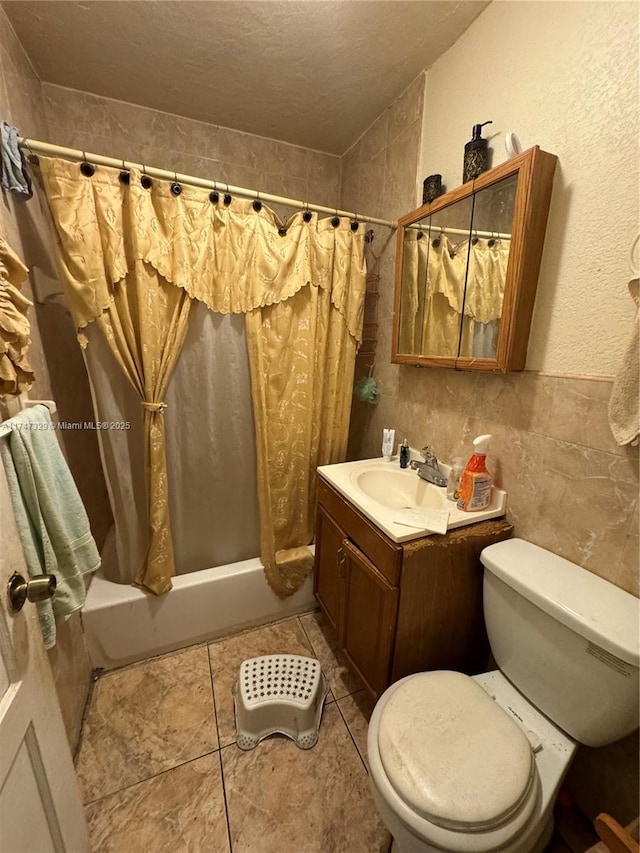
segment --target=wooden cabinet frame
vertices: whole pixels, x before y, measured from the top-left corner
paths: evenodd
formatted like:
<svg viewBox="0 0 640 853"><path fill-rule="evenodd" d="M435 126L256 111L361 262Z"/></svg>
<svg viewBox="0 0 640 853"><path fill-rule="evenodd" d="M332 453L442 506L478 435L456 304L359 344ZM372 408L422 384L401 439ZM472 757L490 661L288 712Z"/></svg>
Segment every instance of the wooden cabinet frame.
<svg viewBox="0 0 640 853"><path fill-rule="evenodd" d="M457 369L502 373L524 369L531 322L536 292L557 157L535 147L484 173L477 178L402 217L398 222L392 356L391 360L395 363L429 367L447 367ZM399 339L403 252L405 228L508 177L518 174L518 181L515 200L510 252L507 270L496 358L452 357L405 354L398 352Z"/></svg>

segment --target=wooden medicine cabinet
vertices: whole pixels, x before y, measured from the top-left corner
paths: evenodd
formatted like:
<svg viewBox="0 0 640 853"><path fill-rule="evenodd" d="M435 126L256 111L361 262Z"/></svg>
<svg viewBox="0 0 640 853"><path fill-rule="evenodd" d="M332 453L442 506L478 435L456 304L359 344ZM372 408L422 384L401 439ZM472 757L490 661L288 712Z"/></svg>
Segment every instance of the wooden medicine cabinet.
<svg viewBox="0 0 640 853"><path fill-rule="evenodd" d="M557 157L536 146L399 219L398 228L392 361L396 363L504 373L524 368Z"/></svg>

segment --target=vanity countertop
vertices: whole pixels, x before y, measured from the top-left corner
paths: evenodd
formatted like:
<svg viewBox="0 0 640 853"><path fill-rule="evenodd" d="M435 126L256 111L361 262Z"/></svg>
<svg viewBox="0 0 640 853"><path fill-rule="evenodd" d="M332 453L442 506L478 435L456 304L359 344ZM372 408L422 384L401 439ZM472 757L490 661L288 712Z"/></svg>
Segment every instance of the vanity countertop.
<svg viewBox="0 0 640 853"><path fill-rule="evenodd" d="M414 468L400 469L398 457L394 456L389 462L381 458L354 461L317 467L318 473L394 542L401 543L445 530L429 529L426 525L446 524L446 531L505 515L507 494L504 490L493 487L491 503L487 509L474 512L465 512L458 509L456 503L446 498L446 488L433 485L420 478ZM444 477L449 475L449 466L439 464ZM412 458L420 457L412 450Z"/></svg>

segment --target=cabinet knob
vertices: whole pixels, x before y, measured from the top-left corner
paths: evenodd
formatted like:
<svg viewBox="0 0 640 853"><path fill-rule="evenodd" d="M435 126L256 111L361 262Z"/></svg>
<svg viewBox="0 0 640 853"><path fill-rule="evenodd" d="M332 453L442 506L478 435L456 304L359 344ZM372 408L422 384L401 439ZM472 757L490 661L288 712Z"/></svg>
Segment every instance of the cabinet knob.
<svg viewBox="0 0 640 853"><path fill-rule="evenodd" d="M346 573L346 568L347 556L342 546L338 550L337 554L338 556L338 564L340 577L344 578Z"/></svg>

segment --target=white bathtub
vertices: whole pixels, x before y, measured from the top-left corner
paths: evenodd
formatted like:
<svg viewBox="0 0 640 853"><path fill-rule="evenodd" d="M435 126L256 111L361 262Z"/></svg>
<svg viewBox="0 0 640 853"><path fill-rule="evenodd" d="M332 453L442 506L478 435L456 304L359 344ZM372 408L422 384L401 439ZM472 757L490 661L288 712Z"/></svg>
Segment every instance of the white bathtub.
<svg viewBox="0 0 640 853"><path fill-rule="evenodd" d="M193 644L311 610L315 605L312 576L308 577L300 590L286 600L280 600L268 587L259 558L173 577L173 590L158 598L131 586L111 582L98 572L92 581L82 613L82 620L91 661L94 668L110 669Z"/></svg>

